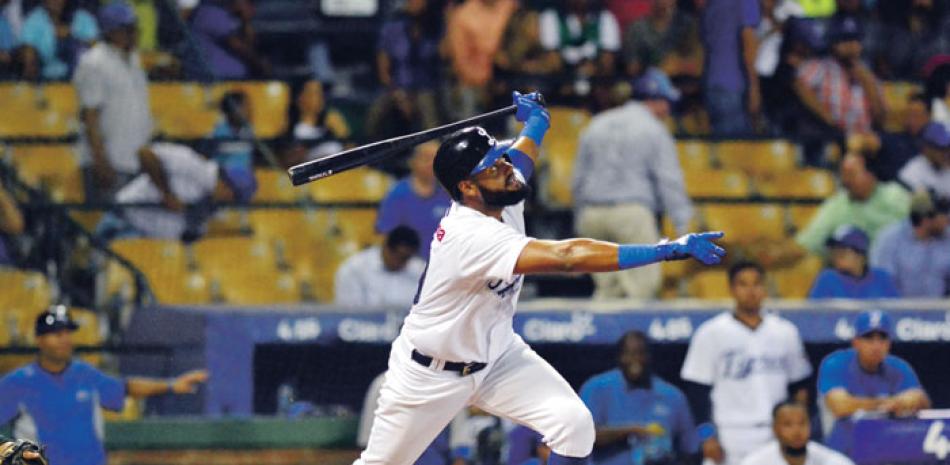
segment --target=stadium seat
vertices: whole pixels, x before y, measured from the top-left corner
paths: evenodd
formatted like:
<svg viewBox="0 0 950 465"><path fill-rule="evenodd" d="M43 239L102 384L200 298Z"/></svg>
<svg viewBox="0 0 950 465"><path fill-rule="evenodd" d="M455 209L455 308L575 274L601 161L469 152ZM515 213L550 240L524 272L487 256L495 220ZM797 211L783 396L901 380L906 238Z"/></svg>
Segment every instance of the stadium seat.
<svg viewBox="0 0 950 465"><path fill-rule="evenodd" d="M684 171L684 180L687 193L691 198L704 197L733 198L745 198L749 196L750 190L748 177L739 170L706 170L704 171Z"/></svg>
<svg viewBox="0 0 950 465"><path fill-rule="evenodd" d="M773 204L709 204L701 208L702 216L707 230L717 230L725 232L724 242L738 244L746 244L761 240L779 240L785 238L785 221L784 212L781 206Z"/></svg>
<svg viewBox="0 0 950 465"><path fill-rule="evenodd" d="M707 270L696 273L690 280L687 289L689 296L702 299L726 299L730 297L727 273L722 270Z"/></svg>
<svg viewBox="0 0 950 465"><path fill-rule="evenodd" d="M99 346L104 342L103 331L99 317L94 311L87 309L74 307L69 309L70 317L79 325L79 329L73 334L73 341L76 346ZM101 361L101 354L94 352L89 353L83 353L79 355L81 359L95 366L99 365Z"/></svg>
<svg viewBox="0 0 950 465"><path fill-rule="evenodd" d="M172 240L148 239L121 239L111 243L110 247L118 254L129 261L144 274L156 298L160 303L173 304L197 304L211 302L208 279L193 270L192 260L180 242ZM108 271L113 274L122 274L121 268L113 264ZM109 280L112 284L122 279L109 276ZM110 283L109 288L115 286Z"/></svg>
<svg viewBox="0 0 950 465"><path fill-rule="evenodd" d="M151 112L155 121L157 132L170 137L185 138L198 138L208 136L213 129L214 125L220 116L212 88L198 83L152 83L149 87L149 96Z"/></svg>
<svg viewBox="0 0 950 465"><path fill-rule="evenodd" d="M899 132L904 130L904 119L907 106L908 98L912 93L917 92L921 90L919 85L908 82L882 82L884 101L887 111L885 117L884 128L886 131Z"/></svg>
<svg viewBox="0 0 950 465"><path fill-rule="evenodd" d="M708 142L691 140L685 141L677 141L676 144L679 161L683 171L705 171L711 169L711 146Z"/></svg>
<svg viewBox="0 0 950 465"><path fill-rule="evenodd" d="M3 110L0 114L0 137L29 137L33 136L50 137L65 137L75 132L78 126L76 114L62 113L51 107L49 101L37 87L23 83L6 83L0 85L0 100L3 106Z"/></svg>
<svg viewBox="0 0 950 465"><path fill-rule="evenodd" d="M795 231L799 231L806 226L817 212L820 207L817 205L790 205L788 208L789 221Z"/></svg>
<svg viewBox="0 0 950 465"><path fill-rule="evenodd" d="M294 202L299 200L305 196L307 192L306 188L295 188L289 179L286 172L276 169L261 168L255 170L255 175L258 184L258 188L253 198L253 202L257 203L284 202Z"/></svg>
<svg viewBox="0 0 950 465"><path fill-rule="evenodd" d="M299 301L299 290L296 279L291 273L279 271L271 244L262 239L245 237L222 237L204 239L195 243L193 247L196 262L203 275L207 276L212 288L212 298L229 303L241 305L258 305L274 303L287 303Z"/></svg>
<svg viewBox="0 0 950 465"><path fill-rule="evenodd" d="M0 330L0 342L7 343L18 341L24 343L31 340L35 316L49 307L52 297L50 287L44 275L37 272L20 270L9 268L0 268L0 322L3 326Z"/></svg>
<svg viewBox="0 0 950 465"><path fill-rule="evenodd" d="M336 240L352 240L359 244L360 248L371 245L378 244L382 238L375 230L376 215L377 211L373 208L347 208L345 209L336 209L328 211L328 228L330 235L334 235Z"/></svg>
<svg viewBox="0 0 950 465"><path fill-rule="evenodd" d="M13 147L12 152L13 163L18 173L28 184L47 191L54 202L82 202L84 198L82 179L77 157L72 146L63 144L55 145L17 145Z"/></svg>
<svg viewBox="0 0 950 465"><path fill-rule="evenodd" d="M70 83L48 83L37 87L39 97L38 101L41 108L47 111L53 112L66 118L79 118L79 109L78 98L74 86Z"/></svg>
<svg viewBox="0 0 950 465"><path fill-rule="evenodd" d="M835 190L835 179L831 172L825 170L810 168L795 170L775 174L759 179L757 185L758 192L766 197L780 197L800 199L823 199L833 194Z"/></svg>
<svg viewBox="0 0 950 465"><path fill-rule="evenodd" d="M550 202L555 205L565 207L573 205L571 188L575 157L577 153L580 134L589 122L590 114L583 110L566 107L553 107L549 109L553 130L546 136L542 146L543 154L541 161L545 178L544 184L546 188L545 194Z"/></svg>
<svg viewBox="0 0 950 465"><path fill-rule="evenodd" d="M229 82L216 85L214 89L214 105L217 110L217 103L225 92L232 90L241 90L247 95L250 102L251 114L251 121L254 127L256 136L260 138L272 138L277 137L286 132L288 123L288 110L290 102L290 90L285 83L274 81L267 81L263 82Z"/></svg>
<svg viewBox="0 0 950 465"><path fill-rule="evenodd" d="M216 211L208 223L205 237L233 236L240 235L245 235L250 232L250 228L247 210L243 208L224 208Z"/></svg>
<svg viewBox="0 0 950 465"><path fill-rule="evenodd" d="M773 281L778 297L790 299L803 299L807 297L816 276L821 270L823 266L822 260L817 257L809 255L801 259L793 266L772 271L770 275Z"/></svg>
<svg viewBox="0 0 950 465"><path fill-rule="evenodd" d="M737 169L755 177L783 172L795 168L797 164L796 148L791 143L779 140L773 141L729 141L716 144L716 157L720 166L729 169Z"/></svg>
<svg viewBox="0 0 950 465"><path fill-rule="evenodd" d="M392 178L385 174L367 167L363 167L348 171L313 182L308 185L310 196L316 202L380 202L389 190L393 182Z"/></svg>

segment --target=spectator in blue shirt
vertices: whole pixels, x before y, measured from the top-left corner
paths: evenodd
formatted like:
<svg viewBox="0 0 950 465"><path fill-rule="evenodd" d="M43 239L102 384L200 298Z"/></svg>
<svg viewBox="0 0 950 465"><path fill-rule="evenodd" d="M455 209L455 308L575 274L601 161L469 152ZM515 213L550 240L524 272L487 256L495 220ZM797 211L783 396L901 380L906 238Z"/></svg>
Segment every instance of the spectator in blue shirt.
<svg viewBox="0 0 950 465"><path fill-rule="evenodd" d="M251 120L251 110L250 103L245 93L241 91L230 91L223 95L220 102L220 109L222 116L214 128L211 136L216 142L213 159L221 166L226 167L238 166L249 169L253 166L254 138L254 131Z"/></svg>
<svg viewBox="0 0 950 465"><path fill-rule="evenodd" d="M596 429L594 449L591 457L593 465L637 465L645 463L668 463L698 454L698 443L693 418L684 395L679 389L652 373L648 339L641 331L629 331L617 342L618 367L589 379L580 389L580 396L592 413Z"/></svg>
<svg viewBox="0 0 950 465"><path fill-rule="evenodd" d="M758 76L755 70L754 64L758 42L756 30L761 18L759 0L708 0L702 14L702 32L706 53L704 83L706 105L714 135L734 136L748 133L752 128L751 119L759 114L761 106L761 95Z"/></svg>
<svg viewBox="0 0 950 465"><path fill-rule="evenodd" d="M912 367L903 359L889 354L893 329L891 318L883 311L870 311L859 314L854 323L855 336L852 340L852 348L838 350L828 355L821 363L818 376L818 391L824 431L831 431L826 437L826 444L847 455L851 452L852 443L852 424L849 420L851 416L860 411L879 411L903 415L911 414L930 406L930 401Z"/></svg>
<svg viewBox="0 0 950 465"><path fill-rule="evenodd" d="M880 232L871 249L870 263L892 274L898 290L903 297L938 298L950 295L950 200L936 197L924 190L913 195L909 219L889 226Z"/></svg>
<svg viewBox="0 0 950 465"><path fill-rule="evenodd" d="M860 299L895 298L900 296L894 284L892 276L886 271L869 266L868 261L869 238L865 232L853 225L841 225L826 242L830 253L830 268L825 269L817 276L809 294L809 298L845 298Z"/></svg>
<svg viewBox="0 0 950 465"><path fill-rule="evenodd" d="M139 378L119 379L105 374L89 364L73 358L73 346L72 333L79 328L63 306L56 306L38 316L35 326L36 341L39 352L37 360L0 378L0 425L14 420L14 436L46 444L50 463L58 465L106 465L106 456L102 441L102 427L99 407L115 411L123 410L126 395L139 398L171 393L178 394L192 393L209 375L203 370L192 371L170 380Z"/></svg>
<svg viewBox="0 0 950 465"><path fill-rule="evenodd" d="M95 16L82 9L66 9L66 0L44 0L42 4L34 8L25 18L21 32L21 40L35 50L41 61L41 74L44 79L58 80L67 78L76 64L79 54L89 46L98 38L99 31Z"/></svg>
<svg viewBox="0 0 950 465"><path fill-rule="evenodd" d="M417 234L421 243L418 253L424 260L428 260L431 239L447 209L451 203L451 199L447 193L436 181L432 166L432 162L439 147L438 143L433 142L418 145L409 163L411 171L409 176L397 182L381 203L377 217L376 230L381 234L387 234L398 226L407 226Z"/></svg>

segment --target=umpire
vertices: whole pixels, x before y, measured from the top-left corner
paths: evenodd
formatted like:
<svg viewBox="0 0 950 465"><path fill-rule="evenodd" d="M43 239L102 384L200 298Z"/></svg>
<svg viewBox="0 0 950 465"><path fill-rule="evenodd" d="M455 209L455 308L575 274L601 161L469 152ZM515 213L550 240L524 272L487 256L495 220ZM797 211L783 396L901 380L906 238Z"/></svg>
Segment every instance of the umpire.
<svg viewBox="0 0 950 465"><path fill-rule="evenodd" d="M105 465L106 457L103 441L103 423L99 407L119 412L123 407L126 395L139 398L171 393L185 394L194 392L197 386L208 378L207 372L202 370L191 371L171 380L136 378L119 379L105 374L83 361L74 359L72 333L80 328L63 306L54 306L36 318L35 333L39 353L35 362L17 369L0 379L0 425L14 420L14 436L44 443L49 460L56 465Z"/></svg>

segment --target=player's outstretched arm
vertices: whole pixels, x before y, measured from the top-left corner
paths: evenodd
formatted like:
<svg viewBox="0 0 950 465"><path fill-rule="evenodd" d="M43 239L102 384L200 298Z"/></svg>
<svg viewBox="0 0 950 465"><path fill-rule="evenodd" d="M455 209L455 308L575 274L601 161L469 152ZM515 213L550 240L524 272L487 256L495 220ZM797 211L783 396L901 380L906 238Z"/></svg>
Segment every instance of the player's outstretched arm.
<svg viewBox="0 0 950 465"><path fill-rule="evenodd" d="M514 269L515 274L531 274L561 272L610 272L642 266L667 260L678 260L692 257L708 265L718 264L727 252L712 241L723 236L723 232L703 232L705 233L688 234L672 242L664 240L655 245L637 244L619 244L589 239L571 239L559 241L535 240L528 243L522 251Z"/></svg>

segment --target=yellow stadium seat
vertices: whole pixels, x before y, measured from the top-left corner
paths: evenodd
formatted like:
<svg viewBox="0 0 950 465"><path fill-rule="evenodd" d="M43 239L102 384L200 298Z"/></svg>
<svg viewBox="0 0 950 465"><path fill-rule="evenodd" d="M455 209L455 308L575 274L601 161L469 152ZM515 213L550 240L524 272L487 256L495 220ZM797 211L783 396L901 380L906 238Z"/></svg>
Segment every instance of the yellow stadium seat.
<svg viewBox="0 0 950 465"><path fill-rule="evenodd" d="M542 143L543 155L540 160L544 164L545 182L546 188L545 195L552 204L560 206L569 206L573 204L571 188L575 160L577 153L580 134L590 121L590 114L583 110L567 107L553 107L548 110L551 115L551 127L555 129L551 131Z"/></svg>
<svg viewBox="0 0 950 465"><path fill-rule="evenodd" d="M111 243L110 247L118 254L129 261L144 274L156 298L160 303L175 304L197 304L210 302L209 284L206 277L194 271L191 264L192 260L180 242L172 240L148 239L121 239ZM117 266L110 266L110 272L122 273Z"/></svg>
<svg viewBox="0 0 950 465"><path fill-rule="evenodd" d="M695 274L690 280L687 289L690 296L703 299L726 299L730 297L727 273L722 270L706 270Z"/></svg>
<svg viewBox="0 0 950 465"><path fill-rule="evenodd" d="M40 107L48 111L54 112L66 118L78 118L79 108L77 95L74 86L70 83L51 83L36 87L40 96L39 103Z"/></svg>
<svg viewBox="0 0 950 465"><path fill-rule="evenodd" d="M250 231L250 227L248 219L248 211L243 208L226 208L217 210L209 221L207 227L207 232L204 237L210 237L229 236L244 235Z"/></svg>
<svg viewBox="0 0 950 465"><path fill-rule="evenodd" d="M778 173L758 180L758 192L766 197L783 197L799 199L823 199L833 194L835 189L835 179L831 172L825 170L809 168Z"/></svg>
<svg viewBox="0 0 950 465"><path fill-rule="evenodd" d="M265 241L248 237L221 237L219 238L208 238L198 241L192 245L195 261L198 267L211 277L226 273L236 274L249 273L248 268L252 266L258 266L276 269L277 264L274 256L272 247Z"/></svg>
<svg viewBox="0 0 950 465"><path fill-rule="evenodd" d="M251 120L257 137L264 138L272 138L283 134L287 129L288 110L290 102L290 92L288 86L284 83L276 81L267 81L263 82L229 82L216 85L214 90L216 106L222 95L231 90L241 90L248 96L251 112Z"/></svg>
<svg viewBox="0 0 950 465"><path fill-rule="evenodd" d="M348 171L313 182L309 184L309 191L312 199L317 202L379 202L385 196L393 182L392 178L385 174L367 167L363 167Z"/></svg>
<svg viewBox="0 0 950 465"><path fill-rule="evenodd" d="M702 171L709 170L711 166L711 146L708 142L700 141L677 141L676 144L678 156L681 167L684 171Z"/></svg>
<svg viewBox="0 0 950 465"><path fill-rule="evenodd" d="M44 310L50 305L51 291L48 283L44 275L38 272L4 268L0 268L0 308L0 312L15 311L24 311L34 315Z"/></svg>
<svg viewBox="0 0 950 465"><path fill-rule="evenodd" d="M69 216L87 231L91 232L95 231L96 227L103 216L103 211L88 211L74 210L69 212Z"/></svg>
<svg viewBox="0 0 950 465"><path fill-rule="evenodd" d="M741 170L752 176L760 176L783 172L796 168L796 147L787 141L774 140L776 141L737 141L721 142L716 145L716 157L721 167Z"/></svg>
<svg viewBox="0 0 950 465"><path fill-rule="evenodd" d="M328 212L328 227L331 235L335 235L338 240L352 240L357 242L362 247L379 243L382 238L375 230L376 214L376 210L372 208L349 208L345 209L335 209Z"/></svg>
<svg viewBox="0 0 950 465"><path fill-rule="evenodd" d="M99 317L94 311L82 308L74 308L69 308L70 318L79 325L79 329L73 334L73 343L78 346L98 346L104 343L103 330ZM95 366L99 365L101 361L101 354L96 352L87 352L79 355L82 360Z"/></svg>
<svg viewBox="0 0 950 465"><path fill-rule="evenodd" d="M212 296L227 303L243 305L258 305L276 303L288 303L300 301L300 293L296 278L291 273L279 271L271 244L262 239L243 237L206 238L195 243L193 247L196 261L203 274L209 278L212 288Z"/></svg>
<svg viewBox="0 0 950 465"><path fill-rule="evenodd" d="M788 214L791 225L795 231L799 231L807 225L818 211L819 207L818 205L792 205L788 207Z"/></svg>
<svg viewBox="0 0 950 465"><path fill-rule="evenodd" d="M18 145L13 147L12 151L13 163L21 177L32 186L41 188L50 194L53 201L60 202L83 202L84 196L81 173L78 166L78 160L72 146L63 144L57 145Z"/></svg>
<svg viewBox="0 0 950 465"><path fill-rule="evenodd" d="M749 196L750 190L748 177L739 170L707 170L705 171L684 171L684 180L687 193L690 197L711 197L734 198L745 198Z"/></svg>
<svg viewBox="0 0 950 465"><path fill-rule="evenodd" d="M702 207L702 215L707 229L725 232L724 241L730 243L749 243L761 240L779 240L785 238L785 221L784 212L781 206L772 204L715 204Z"/></svg>
<svg viewBox="0 0 950 465"><path fill-rule="evenodd" d="M78 126L76 114L61 113L49 108L48 102L36 88L27 84L17 83L0 85L0 100L3 106L3 110L0 114L0 137L28 137L32 136L49 137L65 137L75 132Z"/></svg>
<svg viewBox="0 0 950 465"><path fill-rule="evenodd" d="M282 202L295 202L307 195L307 187L294 188L286 172L276 169L255 169L255 175L258 184L258 188L254 196L253 201L257 203Z"/></svg>
<svg viewBox="0 0 950 465"><path fill-rule="evenodd" d="M774 283L776 291L779 297L790 299L801 299L806 298L811 288L815 278L823 267L822 260L817 257L809 255L803 258L793 266L776 270L770 273L772 279Z"/></svg>
<svg viewBox="0 0 950 465"><path fill-rule="evenodd" d="M149 85L149 96L151 111L156 124L157 132L171 137L190 138L198 138L210 135L216 122L220 116L212 87L197 83L154 83Z"/></svg>
<svg viewBox="0 0 950 465"><path fill-rule="evenodd" d="M885 116L884 129L893 132L904 131L904 119L909 96L913 93L921 91L920 86L909 82L884 82L882 85L884 100L887 111Z"/></svg>

